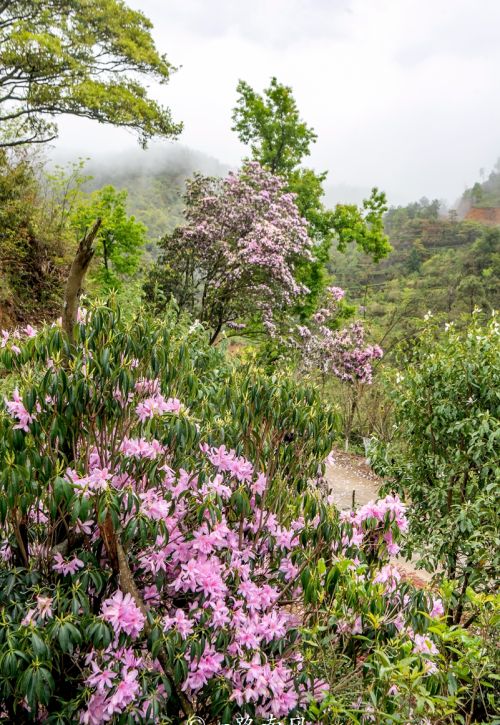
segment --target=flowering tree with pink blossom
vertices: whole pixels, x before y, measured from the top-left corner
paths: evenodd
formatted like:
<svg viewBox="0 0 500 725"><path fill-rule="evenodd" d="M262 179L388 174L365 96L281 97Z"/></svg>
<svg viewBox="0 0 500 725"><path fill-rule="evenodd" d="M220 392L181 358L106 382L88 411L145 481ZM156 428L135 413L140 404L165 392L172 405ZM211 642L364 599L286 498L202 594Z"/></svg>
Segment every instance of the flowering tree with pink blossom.
<svg viewBox="0 0 500 725"><path fill-rule="evenodd" d="M175 333L171 327L143 319L125 325L114 310L98 306L76 324L71 343L58 326L7 337L0 358L3 372L15 371L19 388L8 395L0 412L0 601L2 616L0 649L0 720L97 723L180 722L194 714L211 724L231 722L236 715L261 723L296 717L331 720L330 713L344 705L327 686L336 680L316 655L326 634L338 652L349 652L350 674L357 677L359 661L366 662L365 684L380 695L345 705L346 711L370 714L370 707L395 709L395 688L407 687L407 711L416 694L400 672L399 660L410 657L420 690L438 688L447 707L445 644L439 624L444 605L433 597L404 588L390 557L396 554L407 525L405 505L394 495L342 516L312 489L296 496L290 480L291 456L300 456L308 441L291 442L276 455L265 434L256 443L254 461L245 456L232 424L214 426L217 416L204 420L199 402L216 382L206 363L213 351L199 355L208 386L199 388L186 360L189 331ZM276 511L272 487L281 479L289 481L287 504ZM266 396L246 399L246 415L259 416L257 404L266 405ZM381 675L377 663L382 648L394 664ZM237 390L231 390L228 410L237 418ZM326 439L316 450L324 456L330 444ZM287 414L300 426L300 410Z"/></svg>
<svg viewBox="0 0 500 725"><path fill-rule="evenodd" d="M334 326L338 312L338 303L346 294L340 287L327 287L322 306L314 313L310 326L298 326L298 332L302 340L301 350L303 367L307 369L317 369L324 375L333 375L342 381L352 384L359 382L368 384L372 382L372 362L382 357L384 351L377 345L366 344L364 325L359 321L351 323L348 327L340 330Z"/></svg>
<svg viewBox="0 0 500 725"><path fill-rule="evenodd" d="M295 343L300 353L300 364L303 370L320 374L324 385L330 375L344 384L345 402L343 420L345 443L347 450L358 403L365 387L373 382L373 364L383 356L382 348L377 345L367 344L365 326L359 321L354 321L344 328L339 329L339 304L345 295L344 289L331 285L326 290L320 307L312 316L309 324L297 326L298 339Z"/></svg>
<svg viewBox="0 0 500 725"><path fill-rule="evenodd" d="M164 299L175 298L181 307L209 326L213 342L225 326L246 331L251 321L272 331L281 312L292 307L307 290L294 276L297 261L311 258L312 243L308 235L306 222L299 214L293 194L285 191L284 181L265 170L257 162L249 162L237 173L230 173L224 180L197 175L187 185L185 196L185 224L161 241L163 253L146 286L147 295L159 301L159 291Z"/></svg>

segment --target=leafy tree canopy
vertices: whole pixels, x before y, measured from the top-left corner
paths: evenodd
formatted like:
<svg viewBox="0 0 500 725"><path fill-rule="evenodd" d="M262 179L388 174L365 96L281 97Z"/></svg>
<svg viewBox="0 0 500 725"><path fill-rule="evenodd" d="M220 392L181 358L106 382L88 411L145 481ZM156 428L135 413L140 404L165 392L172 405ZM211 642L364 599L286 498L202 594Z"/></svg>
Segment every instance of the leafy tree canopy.
<svg viewBox="0 0 500 725"><path fill-rule="evenodd" d="M126 209L127 191L116 191L113 186L106 186L83 199L73 214L71 222L79 238L98 218L102 221L96 241L96 253L99 263L93 274L93 279L101 289L107 290L120 287L124 279L131 276L137 271L146 239L146 227L133 216L129 216Z"/></svg>
<svg viewBox="0 0 500 725"><path fill-rule="evenodd" d="M290 174L310 152L308 147L316 141L317 135L300 117L298 108L290 87L280 84L274 76L269 86L262 95L255 92L247 82L241 80L237 87L239 97L233 113L234 129L238 134L241 141L250 145L253 157L274 173L282 175Z"/></svg>
<svg viewBox="0 0 500 725"><path fill-rule="evenodd" d="M308 222L309 234L314 241L314 258L301 264L298 268L298 278L310 291L307 302L298 310L303 318L311 315L327 283L325 268L332 245L336 243L342 252L347 242L354 242L377 261L387 255L391 249L383 229L382 216L387 209L385 194L374 188L371 196L360 209L355 205L338 205L335 211L325 208L323 201L326 172L320 173L300 166L304 157L309 155L311 143L315 143L317 137L314 131L302 120L291 88L280 83L273 77L269 86L262 95L255 92L247 82L241 80L236 88L239 95L233 114L233 127L242 142L250 145L253 159L272 172L286 179L288 190L296 194L296 202L300 212Z"/></svg>
<svg viewBox="0 0 500 725"><path fill-rule="evenodd" d="M149 97L140 77L145 77L160 83L166 83L174 69L164 56L158 52L151 36L151 22L140 12L131 9L121 0L0 0L0 123L3 129L0 147L47 142L57 137L57 124L46 118L64 114L71 114L130 129L137 133L142 146L154 135L169 137L178 135L182 126L173 122L169 109L161 106Z"/></svg>

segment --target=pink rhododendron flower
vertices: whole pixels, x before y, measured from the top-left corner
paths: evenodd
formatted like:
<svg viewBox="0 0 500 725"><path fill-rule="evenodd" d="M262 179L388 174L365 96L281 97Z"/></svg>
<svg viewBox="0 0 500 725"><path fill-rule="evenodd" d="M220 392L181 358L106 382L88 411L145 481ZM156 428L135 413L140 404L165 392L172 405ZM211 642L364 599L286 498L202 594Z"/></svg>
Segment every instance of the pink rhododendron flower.
<svg viewBox="0 0 500 725"><path fill-rule="evenodd" d="M111 624L117 634L124 632L134 638L137 637L142 630L145 622L145 617L134 601L129 593L124 595L122 591L118 590L112 596L104 601L101 608L103 619Z"/></svg>
<svg viewBox="0 0 500 725"><path fill-rule="evenodd" d="M29 426L35 419L35 415L28 413L21 398L17 389L14 389L12 400L5 400L8 412L19 422L13 427L16 429L20 429L26 432L29 432Z"/></svg>
<svg viewBox="0 0 500 725"><path fill-rule="evenodd" d="M52 566L53 570L65 576L69 574L71 575L75 574L78 570L84 566L84 562L75 556L69 560L64 559L64 558L60 552L57 552L53 558L53 562L54 562Z"/></svg>
<svg viewBox="0 0 500 725"><path fill-rule="evenodd" d="M38 596L36 608L39 614L42 619L49 618L53 617L52 608L53 598L46 596Z"/></svg>
<svg viewBox="0 0 500 725"><path fill-rule="evenodd" d="M36 336L38 334L37 333L36 329L29 324L23 328L23 332L25 333L27 337L31 338Z"/></svg>
<svg viewBox="0 0 500 725"><path fill-rule="evenodd" d="M166 413L173 413L177 414L181 411L182 406L179 400L175 398L169 398L166 400L159 392L153 396L146 399L137 405L136 409L136 413L140 421L143 422L156 416L160 416Z"/></svg>
<svg viewBox="0 0 500 725"><path fill-rule="evenodd" d="M424 635L418 634L414 634L414 646L413 651L416 653L421 653L430 655L438 653L438 649L430 638Z"/></svg>
<svg viewBox="0 0 500 725"><path fill-rule="evenodd" d="M444 607L441 599L436 597L433 601L433 605L431 610L430 615L433 618L438 618L443 616L444 614Z"/></svg>

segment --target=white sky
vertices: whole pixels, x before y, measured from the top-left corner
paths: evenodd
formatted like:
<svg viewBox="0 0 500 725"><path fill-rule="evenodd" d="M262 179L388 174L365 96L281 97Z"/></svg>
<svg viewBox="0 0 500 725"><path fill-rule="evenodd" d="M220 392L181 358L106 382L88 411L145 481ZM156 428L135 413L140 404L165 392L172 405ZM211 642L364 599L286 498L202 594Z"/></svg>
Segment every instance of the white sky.
<svg viewBox="0 0 500 725"><path fill-rule="evenodd" d="M179 69L166 87L150 89L153 95L172 108L174 118L185 123L179 142L235 166L246 152L231 130L231 111L236 99L235 86L242 78L261 91L273 75L293 88L303 118L313 126L319 137L308 163L318 170L329 170L329 184L365 188L377 185L387 192L390 203L403 203L425 195L453 201L478 178L481 167L489 171L500 154L500 0L128 0L129 5L143 11L154 23L154 36L160 49ZM125 152L136 143L126 132L82 120L62 119L58 150L84 156L94 150Z"/></svg>

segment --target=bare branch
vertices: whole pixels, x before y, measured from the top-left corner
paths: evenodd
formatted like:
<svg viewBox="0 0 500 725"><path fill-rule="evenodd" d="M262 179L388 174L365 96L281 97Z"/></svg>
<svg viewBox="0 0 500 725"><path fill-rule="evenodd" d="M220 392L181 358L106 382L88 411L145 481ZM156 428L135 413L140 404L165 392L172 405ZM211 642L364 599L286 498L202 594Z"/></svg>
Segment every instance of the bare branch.
<svg viewBox="0 0 500 725"><path fill-rule="evenodd" d="M52 136L46 137L37 138L36 135L32 137L21 139L14 141L4 142L0 142L0 148L9 148L17 146L32 144L40 144L47 143L57 138L57 134L53 134Z"/></svg>

